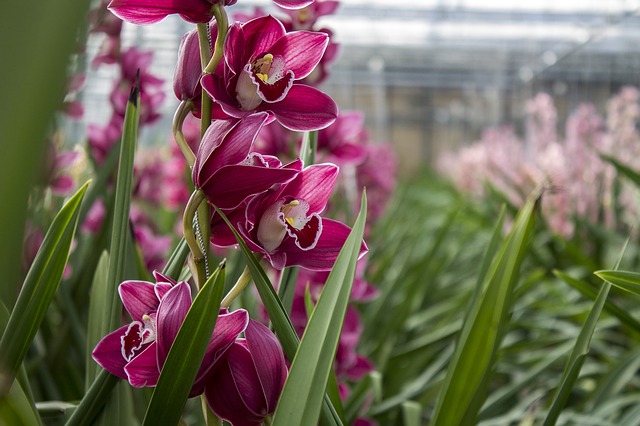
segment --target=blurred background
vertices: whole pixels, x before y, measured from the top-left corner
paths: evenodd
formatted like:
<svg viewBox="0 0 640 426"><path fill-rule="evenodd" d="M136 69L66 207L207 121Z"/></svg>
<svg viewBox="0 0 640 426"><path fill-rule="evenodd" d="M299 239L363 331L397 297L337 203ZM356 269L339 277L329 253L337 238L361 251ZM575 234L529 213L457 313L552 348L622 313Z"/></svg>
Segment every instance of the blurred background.
<svg viewBox="0 0 640 426"><path fill-rule="evenodd" d="M561 124L581 102L592 102L603 115L606 101L624 85L640 86L640 29L639 2L627 0L568 0L560 2L552 0L522 1L487 0L343 0L336 14L320 18L320 25L331 29L340 47L339 57L323 87L344 110L362 110L375 140L391 142L399 158L401 175L412 175L425 164L433 164L440 152L476 141L484 128L509 123L519 131L524 125L526 102L540 92L552 94ZM154 50L153 73L165 78L168 94L180 38L191 27L175 15L158 24L149 26L124 25L122 45ZM89 66L88 81L81 96L86 108L86 122L105 122L110 114L109 106L103 101L108 97L116 70L103 66L93 72ZM144 140L148 143L165 134L177 103L173 96L167 96L163 108L166 113L161 121L145 130ZM242 0L231 11L251 13L257 6L276 15L281 14L268 0ZM89 38L88 56L93 57L101 42L100 34ZM83 123L74 123L75 131L82 135Z"/></svg>

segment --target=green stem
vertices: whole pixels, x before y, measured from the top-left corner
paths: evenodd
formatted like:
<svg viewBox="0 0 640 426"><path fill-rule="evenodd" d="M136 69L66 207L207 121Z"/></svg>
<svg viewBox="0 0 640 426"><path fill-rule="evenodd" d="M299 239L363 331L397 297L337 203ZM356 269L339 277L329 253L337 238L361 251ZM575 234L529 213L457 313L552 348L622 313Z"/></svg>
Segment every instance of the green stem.
<svg viewBox="0 0 640 426"><path fill-rule="evenodd" d="M207 24L199 23L197 26L198 35L200 52L201 64L202 69L204 70L209 62L211 57L211 49L209 37L209 29ZM202 91L201 108L201 138L208 128L211 122L212 108L212 101L208 94L203 87Z"/></svg>
<svg viewBox="0 0 640 426"><path fill-rule="evenodd" d="M246 265L245 268L233 287L229 292L224 298L221 303L221 307L229 307L233 301L237 298L251 281L251 274L249 269Z"/></svg>
<svg viewBox="0 0 640 426"><path fill-rule="evenodd" d="M214 73L223 56L226 37L228 30L228 18L224 7L219 4L214 5L212 10L216 21L218 31L216 41L213 52L213 54L207 64L203 64L203 69L204 73Z"/></svg>
<svg viewBox="0 0 640 426"><path fill-rule="evenodd" d="M193 108L193 102L189 100L183 100L179 105L174 115L172 127L173 136L188 164L191 169L195 162L195 156L188 144L184 136L182 128L186 118Z"/></svg>
<svg viewBox="0 0 640 426"><path fill-rule="evenodd" d="M213 413L209 407L204 394L201 397L202 410L205 420L205 424L208 426L222 426L222 420Z"/></svg>
<svg viewBox="0 0 640 426"><path fill-rule="evenodd" d="M192 257L196 262L201 261L204 257L199 243L196 237L193 226L193 220L200 204L204 201L205 197L203 193L199 190L195 190L192 194L187 204L183 217L183 231L185 240L191 252Z"/></svg>

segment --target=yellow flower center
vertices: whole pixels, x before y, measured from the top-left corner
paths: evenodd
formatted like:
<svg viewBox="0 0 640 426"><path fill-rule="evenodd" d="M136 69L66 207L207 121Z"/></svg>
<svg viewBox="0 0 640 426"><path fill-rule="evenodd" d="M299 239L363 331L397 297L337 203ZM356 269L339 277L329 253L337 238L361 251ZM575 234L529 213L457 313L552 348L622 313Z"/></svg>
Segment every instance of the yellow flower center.
<svg viewBox="0 0 640 426"><path fill-rule="evenodd" d="M252 65L252 70L258 78L262 81L266 83L269 77L268 73L271 67L273 60L273 54L265 54L262 58L255 60Z"/></svg>

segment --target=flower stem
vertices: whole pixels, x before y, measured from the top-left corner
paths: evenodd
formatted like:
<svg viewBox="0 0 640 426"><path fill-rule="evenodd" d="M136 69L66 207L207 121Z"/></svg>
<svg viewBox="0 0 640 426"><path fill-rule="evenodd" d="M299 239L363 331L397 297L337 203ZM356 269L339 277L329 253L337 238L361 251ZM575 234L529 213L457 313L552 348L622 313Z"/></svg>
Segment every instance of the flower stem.
<svg viewBox="0 0 640 426"><path fill-rule="evenodd" d="M205 420L205 424L208 426L222 426L222 420L213 413L209 407L204 394L200 396L201 398L202 409Z"/></svg>
<svg viewBox="0 0 640 426"><path fill-rule="evenodd" d="M187 101L183 100L179 105L174 115L173 119L172 130L174 138L187 162L192 169L195 162L195 156L185 139L182 128L185 120L189 113L193 108L193 103L187 99Z"/></svg>
<svg viewBox="0 0 640 426"><path fill-rule="evenodd" d="M221 303L221 307L229 307L233 301L237 298L251 281L251 274L249 269L246 265L245 268L233 287L229 292L224 298Z"/></svg>
<svg viewBox="0 0 640 426"><path fill-rule="evenodd" d="M217 25L218 32L215 45L213 50L213 54L207 64L203 66L203 71L208 74L214 73L223 56L226 37L228 30L228 18L225 10L223 6L219 4L213 6L213 12Z"/></svg>
<svg viewBox="0 0 640 426"><path fill-rule="evenodd" d="M211 49L209 37L209 28L207 24L199 23L197 27L200 51L201 64L203 71L207 66L211 57ZM208 94L203 87L202 91L201 110L201 138L208 128L211 122L212 108L212 101Z"/></svg>
<svg viewBox="0 0 640 426"><path fill-rule="evenodd" d="M186 206L183 218L183 232L185 240L190 250L193 263L191 267L194 278L198 287L206 281L207 277L207 264L208 260L206 254L207 250L203 243L202 238L200 242L194 230L194 219L198 213L199 208L205 199L204 194L199 190L195 190L192 194ZM197 218L195 222L197 223Z"/></svg>

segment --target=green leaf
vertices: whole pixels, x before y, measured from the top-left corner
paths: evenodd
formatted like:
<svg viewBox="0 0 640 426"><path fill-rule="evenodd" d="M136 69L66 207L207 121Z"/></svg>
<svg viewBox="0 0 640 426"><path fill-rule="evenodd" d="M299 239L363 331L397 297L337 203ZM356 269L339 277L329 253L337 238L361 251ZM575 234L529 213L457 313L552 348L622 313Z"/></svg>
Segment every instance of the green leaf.
<svg viewBox="0 0 640 426"><path fill-rule="evenodd" d="M94 326L92 333L103 336L116 329L120 324L122 311L116 287L124 280L131 239L129 217L133 179L134 156L137 142L140 110L139 106L140 96L139 80L137 79L131 90L125 113L120 149L113 211L113 222L109 252L109 259L106 283L104 287L104 300L105 308L103 322ZM101 417L96 420L102 425L116 424L125 424L130 422L125 404L120 403L126 399L122 392L131 392L127 388L123 387L115 391L110 397L106 397L106 406ZM101 401L88 401L90 407ZM112 379L108 379L106 383L107 387L112 384ZM108 390L114 389L112 385Z"/></svg>
<svg viewBox="0 0 640 426"><path fill-rule="evenodd" d="M640 321L637 320L627 312L621 308L612 301L607 299L604 306L605 310L619 319L621 323L629 327L630 329L640 333ZM561 271L555 270L552 272L559 278L577 290L585 296L593 300L597 298L598 291L592 287L593 286L584 281L576 279ZM617 273L624 273L617 271L598 271L594 273L604 280L609 281L601 275L599 274L613 272L612 281Z"/></svg>
<svg viewBox="0 0 640 426"><path fill-rule="evenodd" d="M277 337L283 349L285 356L291 361L295 356L299 343L299 339L286 310L274 289L266 273L258 261L244 241L242 237L229 221L225 214L214 205L215 210L225 222L234 235L238 243L241 252L246 262L261 299L269 316ZM343 423L338 413L328 397L327 397L323 406L322 413L322 421L330 425L339 425Z"/></svg>
<svg viewBox="0 0 640 426"><path fill-rule="evenodd" d="M157 384L155 388L144 419L143 425L178 424L182 411L201 365L218 317L219 308L223 293L225 277L225 261L223 261L214 273L207 281L195 298L186 316L172 345L163 367Z"/></svg>
<svg viewBox="0 0 640 426"><path fill-rule="evenodd" d="M600 157L611 164L616 168L617 172L625 176L631 180L639 189L640 187L640 174L635 171L628 166L622 163L614 157L607 155L602 154Z"/></svg>
<svg viewBox="0 0 640 426"><path fill-rule="evenodd" d="M109 259L108 253L104 251L100 258L96 268L91 289L89 304L86 358L85 390L89 388L97 376L100 368L91 355L94 348L105 335L103 324L109 320L106 301L109 294L107 278Z"/></svg>
<svg viewBox="0 0 640 426"><path fill-rule="evenodd" d="M111 374L105 370L101 370L83 397L78 406L74 411L72 415L67 422L65 426L81 426L93 424L96 417L103 408L105 404L108 400L115 386L120 382L119 378Z"/></svg>
<svg viewBox="0 0 640 426"><path fill-rule="evenodd" d="M587 318L579 334L574 347L568 359L558 388L554 396L551 406L543 424L545 426L555 425L567 401L580 373L581 368L585 361L588 353L591 340L601 313L604 307L611 285L608 281L601 288L601 289ZM623 258L621 254L616 265L616 269ZM626 249L627 241L621 253Z"/></svg>
<svg viewBox="0 0 640 426"><path fill-rule="evenodd" d="M280 280L278 287L278 296L282 302L283 305L288 312L290 312L292 306L298 274L298 267L289 267L284 269L281 273Z"/></svg>
<svg viewBox="0 0 640 426"><path fill-rule="evenodd" d="M35 259L28 272L0 343L0 395L6 394L11 387L17 372L44 318L46 312L58 288L68 258L71 245L77 224L78 210L87 187L86 183L66 202L54 219L37 254Z"/></svg>
<svg viewBox="0 0 640 426"><path fill-rule="evenodd" d="M5 207L0 212L0 269L3 274L3 282L0 286L0 299L9 310L13 307L21 280L20 255L30 189L42 172L49 138L45 135L50 131L54 113L61 108L67 82L69 57L78 47L78 29L85 20L90 0L62 0L54 2L33 3L20 1L4 3L0 16L0 57L4 58L0 86L0 126L4 143L0 144L0 199Z"/></svg>
<svg viewBox="0 0 640 426"><path fill-rule="evenodd" d="M174 280L178 280L179 277L187 257L189 253L189 248L183 236L172 254L167 262L163 271L164 274L174 279Z"/></svg>
<svg viewBox="0 0 640 426"><path fill-rule="evenodd" d="M594 272L594 274L603 280L621 289L640 296L640 273L626 271L604 270Z"/></svg>
<svg viewBox="0 0 640 426"><path fill-rule="evenodd" d="M315 158L317 149L318 131L309 131L304 133L301 147L300 152L300 157L303 161L304 165L307 166L311 165L315 163Z"/></svg>
<svg viewBox="0 0 640 426"><path fill-rule="evenodd" d="M113 215L113 222L109 255L109 265L107 279L107 292L105 302L107 306L107 320L103 325L103 335L117 328L120 322L120 302L117 296L117 286L125 279L124 274L126 263L127 247L130 231L129 216L133 183L133 176L134 160L138 134L139 120L140 113L139 109L139 81L136 81L130 95L125 114L118 166Z"/></svg>
<svg viewBox="0 0 640 426"><path fill-rule="evenodd" d="M534 213L538 198L538 194L531 195L516 218L511 232L502 244L483 281L482 290L474 299L467 316L452 359L449 365L445 382L441 390L432 423L436 425L457 425L465 422L474 423L485 396L487 383L491 373L496 353L509 320L513 289L518 278L520 266L531 237L534 220Z"/></svg>
<svg viewBox="0 0 640 426"><path fill-rule="evenodd" d="M351 232L340 252L311 316L293 361L273 419L273 425L291 425L314 424L319 416L326 387L329 379L350 295L363 237L366 218L366 193L363 192L360 212Z"/></svg>
<svg viewBox="0 0 640 426"><path fill-rule="evenodd" d="M34 401L29 386L29 382L23 365L7 396L0 397L0 424L8 424L42 425L42 421L36 409ZM4 332L10 316L4 304L0 301L0 331Z"/></svg>
<svg viewBox="0 0 640 426"><path fill-rule="evenodd" d="M402 404L402 409L403 425L408 426L418 426L422 425L421 417L422 411L422 405L414 401L407 401Z"/></svg>

